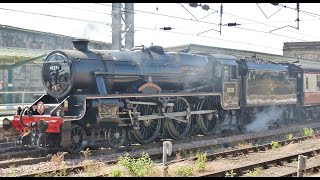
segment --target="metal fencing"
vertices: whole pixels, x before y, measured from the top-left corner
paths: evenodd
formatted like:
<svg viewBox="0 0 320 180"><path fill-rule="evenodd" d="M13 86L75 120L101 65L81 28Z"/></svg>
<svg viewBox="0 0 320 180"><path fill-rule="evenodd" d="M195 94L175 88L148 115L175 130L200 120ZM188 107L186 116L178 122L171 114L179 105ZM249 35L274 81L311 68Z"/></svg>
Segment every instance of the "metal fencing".
<svg viewBox="0 0 320 180"><path fill-rule="evenodd" d="M45 91L29 91L23 90L25 91L0 91L0 111L3 110L12 110L19 106L22 108L26 107L24 106L29 106L39 97L44 94L45 94ZM9 96L13 99L12 102L13 103L6 103L5 100L7 96Z"/></svg>

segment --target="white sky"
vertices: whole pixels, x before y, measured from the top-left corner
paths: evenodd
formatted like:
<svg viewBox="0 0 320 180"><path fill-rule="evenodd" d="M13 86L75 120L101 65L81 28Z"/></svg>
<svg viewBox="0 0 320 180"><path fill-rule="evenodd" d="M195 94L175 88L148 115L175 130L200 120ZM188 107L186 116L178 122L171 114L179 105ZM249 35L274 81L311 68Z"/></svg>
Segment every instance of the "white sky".
<svg viewBox="0 0 320 180"><path fill-rule="evenodd" d="M320 28L320 3L300 3L299 26L299 30L296 29L297 25L297 18L296 3L280 3L290 8L274 6L269 3L259 4L259 6L255 3L223 3L223 9L222 24L231 23L235 23L242 24L235 27L222 26L222 34L214 30L203 33L197 36L198 33L211 29L219 30L220 17L220 13L212 13L216 10L220 11L220 3L204 3L210 6L210 11L204 11L201 7L193 8L185 3L181 4L173 3L134 3L135 15L134 19L135 29L135 45L161 45L165 47L191 43L219 47L262 52L282 55L283 42L320 41L319 26ZM0 10L0 24L35 30L100 41L108 42L112 43L111 22L111 7L112 3L104 3L104 5L93 3L57 3L53 4L47 3L1 3ZM87 20L89 21L81 21L62 18L44 16L4 10L8 9L58 16ZM165 31L158 29L165 26L175 28L170 31ZM201 20L197 21L183 6L189 10L196 18ZM273 31L271 34L270 31L285 26L292 26ZM175 16L180 18L172 18L167 16ZM304 12L310 12L308 15Z"/></svg>

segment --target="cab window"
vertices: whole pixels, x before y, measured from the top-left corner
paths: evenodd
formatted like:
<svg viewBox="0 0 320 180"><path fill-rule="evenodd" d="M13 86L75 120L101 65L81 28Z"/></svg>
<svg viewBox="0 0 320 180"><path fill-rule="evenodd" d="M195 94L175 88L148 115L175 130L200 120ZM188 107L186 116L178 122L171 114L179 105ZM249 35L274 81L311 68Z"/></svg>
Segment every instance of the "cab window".
<svg viewBox="0 0 320 180"><path fill-rule="evenodd" d="M231 71L230 72L231 76L230 74L232 80L236 79L237 78L236 73L236 66L231 66Z"/></svg>
<svg viewBox="0 0 320 180"><path fill-rule="evenodd" d="M224 65L224 70L223 68L224 75L224 79L225 81L229 81L230 79L230 77L229 66Z"/></svg>
<svg viewBox="0 0 320 180"><path fill-rule="evenodd" d="M230 66L224 65L224 70L223 68L224 72L223 70L224 74L224 80L227 81L233 80L237 79L236 68L236 66Z"/></svg>

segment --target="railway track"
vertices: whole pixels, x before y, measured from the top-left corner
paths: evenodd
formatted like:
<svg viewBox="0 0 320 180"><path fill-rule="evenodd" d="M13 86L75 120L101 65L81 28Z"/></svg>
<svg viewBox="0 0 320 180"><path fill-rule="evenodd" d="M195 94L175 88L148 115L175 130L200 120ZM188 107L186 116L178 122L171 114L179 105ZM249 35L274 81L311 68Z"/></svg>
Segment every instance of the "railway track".
<svg viewBox="0 0 320 180"><path fill-rule="evenodd" d="M310 173L314 173L319 172L320 166L320 165L313 165L309 167L307 167L304 171L303 170L304 174ZM293 172L289 172L281 175L278 177L296 177L297 175L297 171L291 171ZM306 177L308 177L307 175Z"/></svg>
<svg viewBox="0 0 320 180"><path fill-rule="evenodd" d="M210 143L201 143L195 147L185 146L195 139L185 140L180 144L178 143L173 145L173 155L182 151L187 150L191 151L198 150L200 147L204 150L209 148L213 146L222 146L226 144L233 144L236 142L258 142L267 137L278 136L280 135L279 132L284 136L291 132L287 130L292 130L296 132L301 132L301 129L299 130L293 128L283 131L279 130L280 129L268 131L267 136L262 136L266 133L252 133L253 137L246 135L248 134L233 136L223 137L214 139L214 141L210 140L206 140ZM159 159L162 158L162 143L158 142L150 145L146 148L141 149L139 146L123 148L122 151L110 150L104 150L92 151L92 156L114 154L115 152L119 156L125 152L129 152L132 154L131 152L140 149L140 153L138 152L132 157L138 157L141 155L141 151L145 151L147 152L149 148L155 148L159 149L148 154L154 159L157 158ZM24 157L37 157L33 160L21 160L21 163L19 160L10 162L3 162L3 166L0 161L0 168L3 168L11 166L15 164L20 165L35 164L40 162L44 162L48 161L48 157L38 157L41 156L45 156L49 153L43 149L30 149L29 148L30 152L24 152ZM251 149L244 150L228 151L216 156L225 156L226 153L241 153L241 151L252 151L254 152L261 149L270 147L270 143L269 145L264 145L269 147L256 146ZM0 160L8 159L13 158L22 158L22 156L17 153L12 153L15 155L6 155L0 153ZM79 158L79 156L72 155L67 153L65 156L66 159ZM309 127L318 127L319 123L309 124ZM116 163L116 160L112 160L108 162ZM308 125L300 126L301 127L308 127ZM208 138L208 136L204 136L205 139ZM51 151L52 154L56 152ZM184 146L186 148L180 148ZM80 167L75 169L81 169ZM281 143L286 143L284 142L278 142ZM58 150L55 151L58 152Z"/></svg>
<svg viewBox="0 0 320 180"><path fill-rule="evenodd" d="M247 170L252 170L256 168L262 167L265 169L270 168L268 167L274 164L282 166L285 162L287 162L291 163L293 160L297 159L299 155L303 155L309 157L315 156L314 154L318 153L320 152L320 148L316 148L318 149L314 149L302 152L297 153L289 156L285 156L280 158L275 158L270 160L258 162L259 163L253 163L248 165L230 169L222 170L223 171L205 173L196 177L225 177L225 176L227 173L232 171L236 176L240 176L245 174ZM283 175L284 176L290 176L296 174L296 170L295 172L291 172L287 174Z"/></svg>
<svg viewBox="0 0 320 180"><path fill-rule="evenodd" d="M38 158L44 157L48 154L54 154L60 151L63 151L63 149L54 149L49 151L45 149L40 148L26 147L12 147L1 150L0 148L0 161L15 158L28 158L26 157ZM93 156L113 154L115 153L132 152L138 150L145 150L153 148L157 148L161 150L159 152L153 153L155 157L158 154L159 157L161 157L162 149L158 147L162 147L162 142L157 142L153 144L146 145L142 148L139 146L131 146L125 147L119 150L107 149L103 150L91 151ZM177 151L178 152L185 150L191 150L189 151L200 149L211 149L212 145L216 146L224 146L227 142L215 137L210 137L216 139L218 143L211 144L209 143L201 147L198 146L194 147L188 147L187 149L175 148L173 154L174 156ZM229 144L234 143L238 142L239 143L243 141L250 142L254 142L254 141L258 142L261 137L254 138L246 137L241 139L238 139L234 142L229 141ZM185 144L190 142L190 140L180 140L175 142L175 147L180 145L182 148ZM75 158L80 156L70 154L66 154L64 158L69 159ZM207 135L206 137L199 137L191 140L192 141L210 139ZM100 144L101 148L105 144ZM47 159L43 158L43 161L47 161ZM280 134L276 134L276 136L280 136ZM283 136L287 134L284 132ZM232 137L238 137L237 135ZM265 138L267 137L262 137Z"/></svg>
<svg viewBox="0 0 320 180"><path fill-rule="evenodd" d="M15 147L15 142L6 142L4 143L0 143L0 150L3 149L13 147Z"/></svg>
<svg viewBox="0 0 320 180"><path fill-rule="evenodd" d="M106 166L110 165L115 164L119 161L115 160L110 160L102 163L100 163L102 162L89 164L72 166L53 170L44 171L21 175L19 176L26 177L30 177L37 176L40 174L44 175L47 174L58 174L56 173L64 172L65 174L76 173L84 170L86 166ZM207 159L212 160L218 157L236 156L242 154L255 153L259 151L264 151L273 147L269 144L263 144L265 145L260 145L252 147L239 149L232 150L223 152L215 153L207 155ZM295 138L291 140L278 141L279 145L283 146L289 143L294 143L305 140L311 137L303 137ZM190 160L197 160L195 159L197 158L193 157L192 158L188 158L170 161L168 164L171 164L183 161ZM51 158L45 157L41 159L32 159L32 163L38 163L43 161L40 160L44 160L47 161ZM0 168L10 167L14 164L8 162L6 163L0 164ZM153 159L159 159L163 155L155 154L149 156ZM107 176L107 174L100 174L96 176ZM31 163L26 160L24 164L29 164ZM320 134L316 134L315 137L320 137ZM23 163L19 162L19 165L23 165ZM139 156L134 157L138 159Z"/></svg>
<svg viewBox="0 0 320 180"><path fill-rule="evenodd" d="M12 150L12 152L8 153L4 153L0 155L0 165L2 161L10 159L27 158L38 158L45 157L49 154L54 154L58 152L59 152L60 149L52 149L48 150L43 148L23 147L16 148L15 146L15 148L11 148ZM0 166L1 168L1 164Z"/></svg>

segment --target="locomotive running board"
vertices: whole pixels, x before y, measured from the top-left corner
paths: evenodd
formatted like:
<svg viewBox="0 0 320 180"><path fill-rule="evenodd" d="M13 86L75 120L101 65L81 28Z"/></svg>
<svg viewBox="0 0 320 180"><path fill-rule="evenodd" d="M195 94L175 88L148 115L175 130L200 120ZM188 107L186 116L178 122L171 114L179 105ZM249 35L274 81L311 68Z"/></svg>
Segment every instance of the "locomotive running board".
<svg viewBox="0 0 320 180"><path fill-rule="evenodd" d="M131 98L129 97L135 98L152 97L167 97L188 96L219 96L222 94L218 93L212 93L206 92L202 92L200 93L164 93L146 94L120 94L122 95L116 94L96 95L92 96L87 96L86 99L102 99L107 98L105 99L112 98Z"/></svg>

